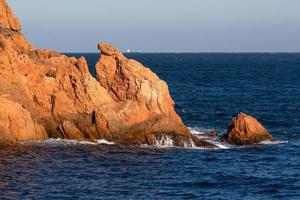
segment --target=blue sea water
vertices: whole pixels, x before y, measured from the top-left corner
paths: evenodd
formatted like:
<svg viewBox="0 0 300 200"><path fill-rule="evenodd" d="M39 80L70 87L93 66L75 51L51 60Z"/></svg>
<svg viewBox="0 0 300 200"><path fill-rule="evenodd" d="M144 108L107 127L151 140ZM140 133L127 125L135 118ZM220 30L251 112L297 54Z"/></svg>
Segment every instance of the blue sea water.
<svg viewBox="0 0 300 200"><path fill-rule="evenodd" d="M202 149L167 148L158 148L81 143L70 141L51 140L46 142L20 144L15 146L0 148L0 199L187 199L300 199L300 54L172 54L132 54L125 55L131 58L137 59L150 68L168 83L170 91L176 103L176 109L187 126L195 133L200 133L205 130L216 129L219 135L225 132L232 117L242 111L255 117L267 128L271 131L277 143L265 144L242 148L232 147L212 150ZM85 56L90 66L94 66L98 58L98 54L71 54L75 56ZM94 73L94 68L89 69Z"/></svg>

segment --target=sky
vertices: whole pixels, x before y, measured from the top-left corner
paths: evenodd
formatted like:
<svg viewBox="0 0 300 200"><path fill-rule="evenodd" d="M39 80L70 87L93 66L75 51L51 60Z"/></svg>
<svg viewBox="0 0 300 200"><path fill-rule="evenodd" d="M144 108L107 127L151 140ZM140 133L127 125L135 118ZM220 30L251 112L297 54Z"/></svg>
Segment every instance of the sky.
<svg viewBox="0 0 300 200"><path fill-rule="evenodd" d="M149 52L300 52L300 0L167 0L50 0L7 0L14 11L21 21L23 31L34 47L41 49L52 49L62 52L97 52L97 44L101 41L109 43L123 51L127 50Z"/></svg>

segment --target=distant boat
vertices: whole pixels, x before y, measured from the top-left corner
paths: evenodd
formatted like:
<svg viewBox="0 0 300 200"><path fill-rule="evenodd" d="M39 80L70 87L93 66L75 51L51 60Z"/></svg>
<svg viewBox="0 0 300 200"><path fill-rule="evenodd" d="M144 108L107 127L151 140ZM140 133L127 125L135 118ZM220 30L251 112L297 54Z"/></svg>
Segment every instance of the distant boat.
<svg viewBox="0 0 300 200"><path fill-rule="evenodd" d="M132 51L129 49L128 48L127 53L130 53Z"/></svg>

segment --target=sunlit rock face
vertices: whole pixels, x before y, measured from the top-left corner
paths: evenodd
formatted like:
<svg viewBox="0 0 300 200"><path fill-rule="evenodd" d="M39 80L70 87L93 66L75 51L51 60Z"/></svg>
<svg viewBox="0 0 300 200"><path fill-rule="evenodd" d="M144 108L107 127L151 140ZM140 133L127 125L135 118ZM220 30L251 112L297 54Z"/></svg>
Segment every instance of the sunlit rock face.
<svg viewBox="0 0 300 200"><path fill-rule="evenodd" d="M127 59L120 51L105 43L98 44L101 55L96 65L96 79L91 74L84 56L80 58L69 57L51 50L35 50L22 34L20 24L4 0L0 0L0 102L0 116L1 120L0 127L0 142L13 143L20 141L35 140L43 140L49 138L59 138L81 140L90 140L105 139L121 143L136 144L148 143L152 144L156 135L162 133L176 135L193 140L196 145L211 147L214 146L194 137L187 129L174 109L174 103L171 97L166 83L158 78L152 71L136 61ZM184 142L175 142L179 146Z"/></svg>
<svg viewBox="0 0 300 200"><path fill-rule="evenodd" d="M16 18L11 10L5 0L0 0L1 7L0 8L0 27L3 28L14 31L19 31L21 30L21 26L19 20Z"/></svg>
<svg viewBox="0 0 300 200"><path fill-rule="evenodd" d="M226 134L222 136L222 140L223 140L229 143L240 145L245 145L256 144L262 141L268 140L272 140L272 135L263 127L261 123L251 116L247 115L243 113L239 113L236 117L233 118L231 123Z"/></svg>

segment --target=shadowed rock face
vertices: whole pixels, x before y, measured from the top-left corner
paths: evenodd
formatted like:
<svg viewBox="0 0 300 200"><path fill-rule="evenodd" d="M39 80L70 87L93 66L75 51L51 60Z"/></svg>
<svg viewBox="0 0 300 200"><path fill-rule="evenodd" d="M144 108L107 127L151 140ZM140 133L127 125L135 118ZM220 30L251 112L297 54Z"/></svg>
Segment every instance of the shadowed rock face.
<svg viewBox="0 0 300 200"><path fill-rule="evenodd" d="M120 52L109 45L102 43L98 47L102 54L96 65L96 79L90 74L88 65L84 57L78 59L66 56L50 50L35 50L20 31L20 24L4 0L0 0L0 118L0 143L13 143L19 141L48 139L49 137L81 140L88 140L105 139L121 143L136 144L146 143L152 144L157 134L171 135L175 138L190 138L199 146L215 147L213 145L205 142L193 136L187 129L174 109L174 103L169 93L167 84L156 76L152 71L136 61L128 59ZM181 142L175 142L180 146Z"/></svg>
<svg viewBox="0 0 300 200"><path fill-rule="evenodd" d="M222 140L226 141L226 142L238 145L245 145L256 144L262 141L267 140L272 140L272 137L270 133L254 118L243 113L239 113L237 117L233 118L233 119L230 125L226 134L222 136Z"/></svg>

